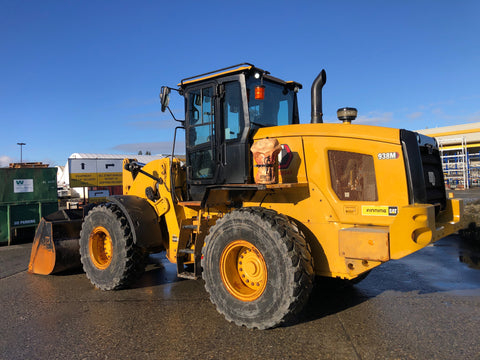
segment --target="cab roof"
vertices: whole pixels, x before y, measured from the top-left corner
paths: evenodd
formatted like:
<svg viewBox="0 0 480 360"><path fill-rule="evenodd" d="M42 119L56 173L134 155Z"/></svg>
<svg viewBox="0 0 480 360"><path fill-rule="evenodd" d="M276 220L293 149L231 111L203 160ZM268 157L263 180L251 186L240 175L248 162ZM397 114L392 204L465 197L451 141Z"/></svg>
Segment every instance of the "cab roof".
<svg viewBox="0 0 480 360"><path fill-rule="evenodd" d="M280 79L270 76L269 72L254 66L254 64L246 63L239 64L220 69L205 73L183 79L181 81L178 85L179 87L184 88L193 84L213 79L227 76L238 73L249 73L258 72L263 75L263 78L268 79L277 83L290 85L297 86L300 90L302 87L302 85L293 81L284 81Z"/></svg>

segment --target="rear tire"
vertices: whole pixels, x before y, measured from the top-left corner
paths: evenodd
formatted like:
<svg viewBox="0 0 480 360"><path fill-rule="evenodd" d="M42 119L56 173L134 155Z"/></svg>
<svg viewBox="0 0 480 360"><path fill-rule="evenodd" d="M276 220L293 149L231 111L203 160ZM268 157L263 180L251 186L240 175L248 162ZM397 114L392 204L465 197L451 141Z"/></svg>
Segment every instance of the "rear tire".
<svg viewBox="0 0 480 360"><path fill-rule="evenodd" d="M93 208L85 218L80 235L80 253L84 271L94 286L103 290L114 290L123 288L128 286L144 272L146 261L146 254L133 243L133 235L126 217L116 205L109 203Z"/></svg>
<svg viewBox="0 0 480 360"><path fill-rule="evenodd" d="M205 287L217 309L229 321L251 328L265 329L274 327L281 324L293 322L306 303L312 288L313 276L313 261L308 244L296 225L285 216L274 211L258 207L259 208L243 208L227 214L214 225L206 238L202 263Z"/></svg>

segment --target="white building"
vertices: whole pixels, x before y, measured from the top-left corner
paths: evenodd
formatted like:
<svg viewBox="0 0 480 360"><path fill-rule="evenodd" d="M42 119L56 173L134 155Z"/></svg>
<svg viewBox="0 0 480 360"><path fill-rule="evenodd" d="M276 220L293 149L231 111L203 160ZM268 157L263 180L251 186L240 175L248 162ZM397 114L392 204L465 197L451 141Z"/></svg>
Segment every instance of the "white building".
<svg viewBox="0 0 480 360"><path fill-rule="evenodd" d="M144 155L122 154L107 154L85 153L74 153L69 156L69 160L72 159L99 160L122 160L126 158L131 159L136 159L140 163L146 164L148 162L166 157L166 155ZM70 161L67 161L66 165L57 167L58 168L57 175L57 184L59 188L70 189L72 197L79 197L88 198L88 189L80 187L70 188L70 172L69 165Z"/></svg>
<svg viewBox="0 0 480 360"><path fill-rule="evenodd" d="M480 186L480 122L427 129L417 130L419 133L433 137L435 137L439 145L440 153L442 157L445 180L448 187L460 189L463 188L467 189L473 186Z"/></svg>

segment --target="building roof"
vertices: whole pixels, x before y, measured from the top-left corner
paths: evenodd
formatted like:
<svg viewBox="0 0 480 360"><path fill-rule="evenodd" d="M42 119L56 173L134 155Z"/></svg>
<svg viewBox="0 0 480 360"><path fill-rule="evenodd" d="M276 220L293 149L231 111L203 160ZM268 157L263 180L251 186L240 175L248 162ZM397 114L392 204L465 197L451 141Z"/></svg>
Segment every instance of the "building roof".
<svg viewBox="0 0 480 360"><path fill-rule="evenodd" d="M138 162L143 163L147 163L154 160L163 158L169 155L163 155L159 154L155 155L145 155L123 154L109 154L87 153L74 153L69 156L69 159L123 159L128 158L130 159L135 158Z"/></svg>
<svg viewBox="0 0 480 360"><path fill-rule="evenodd" d="M433 136L445 136L462 134L476 132L480 132L480 122L474 122L476 123L471 123L456 125L441 127L429 128L416 131L426 135Z"/></svg>
<svg viewBox="0 0 480 360"><path fill-rule="evenodd" d="M442 127L438 127L429 129L417 130L419 133L433 137L435 137L440 144L449 146L454 147L458 145L462 145L462 141L466 147L480 147L480 122L476 122L474 123L470 123L450 126Z"/></svg>

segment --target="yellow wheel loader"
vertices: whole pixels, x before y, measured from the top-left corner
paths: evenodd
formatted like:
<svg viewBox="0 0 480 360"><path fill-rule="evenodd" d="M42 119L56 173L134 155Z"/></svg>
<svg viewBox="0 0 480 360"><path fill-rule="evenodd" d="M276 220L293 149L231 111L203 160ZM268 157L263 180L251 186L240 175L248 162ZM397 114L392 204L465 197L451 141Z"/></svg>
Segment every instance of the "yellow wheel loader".
<svg viewBox="0 0 480 360"><path fill-rule="evenodd" d="M185 118L175 130L173 150L178 128L184 129L186 150L183 159L171 156L142 165L133 159L125 159L123 177L124 195L109 197L107 202L85 212L80 232L73 236L79 239L79 258L88 277L96 287L106 290L125 288L142 273L148 253L164 251L169 261L177 263L177 276L192 279L204 278L206 289L217 309L228 320L250 328L266 329L293 321L308 299L314 277L319 276L359 281L374 268L390 260L404 257L460 229L463 209L462 200L446 198L441 160L436 140L410 131L352 124L357 114L355 108L341 108L336 112L341 123L325 125L322 118L322 89L326 81L325 70L321 71L313 83L311 91L311 123L300 124L296 93L303 87L297 82L280 80L252 64L244 63L182 80L176 88L162 87L160 96L162 111L169 110L169 99L172 89L185 98ZM46 247L55 248L62 241L39 235L33 252L31 271L49 255L35 257L34 252ZM50 253L51 262L59 259L59 254Z"/></svg>

